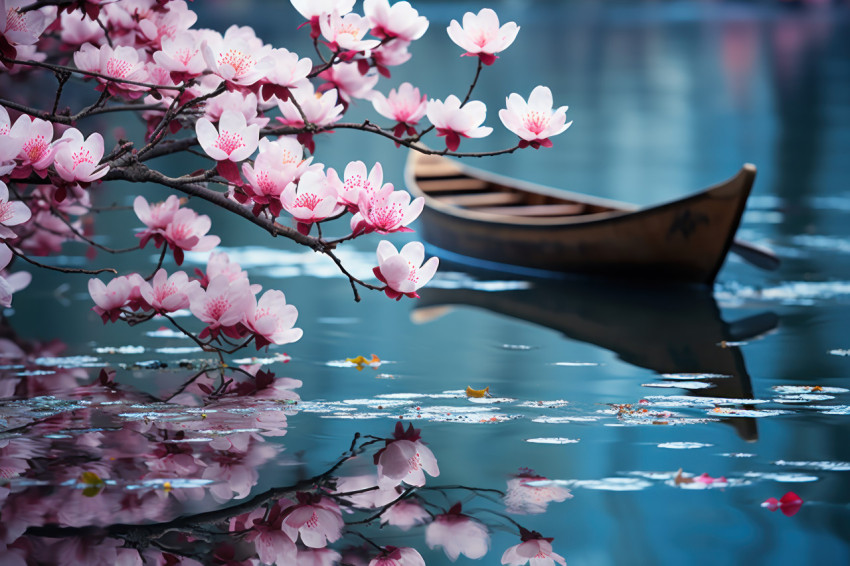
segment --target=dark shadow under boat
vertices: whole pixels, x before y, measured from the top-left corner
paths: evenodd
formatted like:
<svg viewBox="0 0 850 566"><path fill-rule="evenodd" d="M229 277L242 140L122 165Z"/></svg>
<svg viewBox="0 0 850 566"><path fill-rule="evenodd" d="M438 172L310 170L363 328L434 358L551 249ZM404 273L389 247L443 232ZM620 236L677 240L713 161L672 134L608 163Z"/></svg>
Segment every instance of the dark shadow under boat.
<svg viewBox="0 0 850 566"><path fill-rule="evenodd" d="M553 329L572 339L592 344L613 352L626 363L651 370L659 374L701 374L699 381L710 383L713 387L688 391L689 395L747 400L754 396L742 353L737 344L775 329L779 319L772 311L755 314L730 322L725 321L710 290L699 287L684 286L634 285L590 278L576 278L568 281L531 280L528 288L499 291L485 291L469 288L426 288L421 291L422 297L414 314L418 319L426 319L444 307L461 305L481 308ZM742 439L754 442L758 437L755 419L743 417L721 419L733 426Z"/></svg>

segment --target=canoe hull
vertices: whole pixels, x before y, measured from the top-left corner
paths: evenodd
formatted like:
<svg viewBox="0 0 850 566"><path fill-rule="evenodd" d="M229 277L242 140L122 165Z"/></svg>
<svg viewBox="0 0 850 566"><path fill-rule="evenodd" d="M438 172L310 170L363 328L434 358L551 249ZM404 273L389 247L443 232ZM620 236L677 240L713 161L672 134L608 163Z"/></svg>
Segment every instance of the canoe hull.
<svg viewBox="0 0 850 566"><path fill-rule="evenodd" d="M415 196L425 196L426 204L419 220L424 240L438 248L481 261L551 272L647 278L709 285L716 276L728 252L739 224L755 175L755 168L747 165L731 180L701 192L670 203L638 210L624 203L621 209L572 217L520 219L448 205L421 190L418 181L423 178L415 173L418 158L412 158L408 171L408 187ZM474 175L470 170L464 169L465 174Z"/></svg>

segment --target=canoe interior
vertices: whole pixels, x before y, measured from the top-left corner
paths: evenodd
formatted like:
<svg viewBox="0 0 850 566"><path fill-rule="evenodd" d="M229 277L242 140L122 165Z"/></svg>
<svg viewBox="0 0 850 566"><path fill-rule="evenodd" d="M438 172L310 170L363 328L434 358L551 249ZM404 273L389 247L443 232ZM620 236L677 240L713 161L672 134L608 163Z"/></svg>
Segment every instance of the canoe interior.
<svg viewBox="0 0 850 566"><path fill-rule="evenodd" d="M450 161L440 156L418 154L415 159L415 182L423 193L441 203L480 213L523 218L570 217L628 210L628 205L614 206L585 198L577 199L530 190L513 181L509 184L468 174Z"/></svg>

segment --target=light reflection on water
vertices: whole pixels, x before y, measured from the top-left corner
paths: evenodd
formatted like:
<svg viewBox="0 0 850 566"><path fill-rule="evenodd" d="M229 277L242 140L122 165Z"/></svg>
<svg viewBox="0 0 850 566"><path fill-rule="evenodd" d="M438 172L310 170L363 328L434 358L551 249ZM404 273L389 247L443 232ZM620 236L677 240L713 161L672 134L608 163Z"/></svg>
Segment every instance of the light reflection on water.
<svg viewBox="0 0 850 566"><path fill-rule="evenodd" d="M447 267L419 302L394 303L372 294L356 305L332 264L309 252L257 244L250 232L234 226L236 260L266 287L280 286L298 308L305 339L286 348L287 359L257 354L279 374L302 380L300 407L287 407L287 427L280 427L278 407L268 404L263 427L248 427L238 404L202 414L151 402L172 396L201 362L180 337L152 327L144 338L134 329L103 325L89 312L84 283L74 282L69 306L61 306L52 281L37 278L30 291L15 296L16 307L27 313L38 305L56 320L10 318L20 335L67 342L67 352L46 351L33 368L3 367L3 396L36 396L36 402L2 405L0 420L5 430L44 418L45 436L20 445L14 464L36 457L44 441L69 452L110 434L103 426L152 421L163 437L169 423L190 423L199 460L211 437L209 424L251 439L254 474L215 489L215 501L255 493L326 468L348 447L353 431L384 437L399 416L416 423L441 465L440 483L500 489L522 468L533 469L572 493L520 521L554 538L556 550L574 564L759 564L850 563L847 430L850 385L847 298L850 288L846 140L850 125L850 38L846 8L794 8L764 3L663 3L644 6L550 3L534 11L506 1L499 13L523 25L516 48L501 57L499 70L482 77L482 95L495 115L509 87L526 94L541 74L577 122L552 151L529 152L475 165L532 181L643 203L665 200L719 180L747 160L759 166L759 178L740 235L775 248L785 261L778 273L761 273L733 259L726 263L714 293L643 289L626 286L517 280ZM172 482L170 495L138 478L126 486L145 490L145 514L108 515L75 492L69 497L91 512L66 521L162 520L181 511L175 501L190 501L184 511L201 508L202 471L192 483ZM385 143L356 146L343 135L324 150L331 166L353 159L382 160L388 175L400 179L401 156L393 164ZM457 53L437 35L463 6L426 2L434 39L418 45L414 55L455 61ZM442 98L446 81L461 84L468 78L462 61L396 77ZM445 554L427 549L420 531L388 528L376 533L384 544L417 545L429 564L446 563ZM118 368L129 391L121 395L87 388L103 364ZM793 489L805 502L797 516L770 514L759 503ZM373 263L372 242L340 255L355 275L367 277ZM21 479L10 485L15 494L77 477L68 470L53 477ZM474 404L462 393L465 387L489 388L498 403ZM500 529L492 534L491 564L516 536ZM342 360L375 353L387 364L358 370ZM705 473L726 483L676 482L678 469L689 479ZM56 494L43 496L42 504L68 505ZM484 146L510 143L498 131ZM3 498L23 500L0 486Z"/></svg>

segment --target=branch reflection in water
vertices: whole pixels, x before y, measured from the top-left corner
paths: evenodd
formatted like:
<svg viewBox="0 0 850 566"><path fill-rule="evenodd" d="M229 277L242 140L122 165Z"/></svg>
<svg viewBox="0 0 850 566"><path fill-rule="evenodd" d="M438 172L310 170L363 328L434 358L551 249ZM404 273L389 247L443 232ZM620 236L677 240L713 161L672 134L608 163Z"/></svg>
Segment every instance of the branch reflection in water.
<svg viewBox="0 0 850 566"><path fill-rule="evenodd" d="M60 342L34 343L22 340L5 324L0 342L4 364L0 370L0 478L0 554L7 564L283 564L424 565L418 549L386 543L394 536L379 528L390 524L404 531L420 529L428 548L441 548L449 559L486 557L492 528L515 532L517 545L497 550L503 564L524 564L535 556L540 564L565 564L547 537L520 524L513 516L544 513L549 502L563 501L571 496L568 489L527 469L508 481L507 491L456 485L433 485L439 473L438 459L414 427L399 420L386 437L354 435L349 447L322 472L309 477L304 460L282 457L285 444L266 440L287 434L288 419L300 411L299 380L278 376L260 365L229 367L187 361L180 364L185 382L160 398L116 384L114 369L51 366L64 347ZM249 497L259 480L259 470L271 461L289 463L293 480Z"/></svg>

